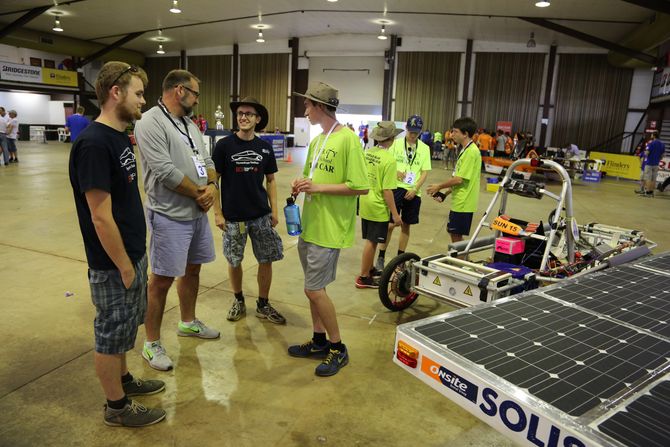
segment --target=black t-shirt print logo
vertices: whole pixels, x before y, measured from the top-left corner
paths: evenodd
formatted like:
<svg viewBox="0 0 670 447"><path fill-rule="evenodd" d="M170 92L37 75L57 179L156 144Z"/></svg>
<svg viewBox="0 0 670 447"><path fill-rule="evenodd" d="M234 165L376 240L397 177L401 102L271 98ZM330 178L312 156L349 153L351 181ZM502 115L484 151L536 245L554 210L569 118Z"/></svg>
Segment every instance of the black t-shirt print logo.
<svg viewBox="0 0 670 447"><path fill-rule="evenodd" d="M126 147L122 153L119 158L121 167L124 167L128 171L129 171L135 168L135 162L136 164L135 156L133 152L130 148Z"/></svg>
<svg viewBox="0 0 670 447"><path fill-rule="evenodd" d="M236 164L241 164L248 165L250 164L255 165L259 164L262 160L263 156L251 150L247 150L242 152L239 152L231 156L231 160Z"/></svg>

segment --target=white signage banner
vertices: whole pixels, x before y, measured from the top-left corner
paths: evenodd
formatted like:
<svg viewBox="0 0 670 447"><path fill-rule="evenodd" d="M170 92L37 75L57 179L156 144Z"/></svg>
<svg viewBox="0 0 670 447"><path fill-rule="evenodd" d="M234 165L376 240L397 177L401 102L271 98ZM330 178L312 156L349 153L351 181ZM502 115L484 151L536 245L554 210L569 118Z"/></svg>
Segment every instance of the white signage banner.
<svg viewBox="0 0 670 447"><path fill-rule="evenodd" d="M0 79L3 80L24 82L37 83L42 83L42 68L38 67L16 64L5 62L0 62Z"/></svg>

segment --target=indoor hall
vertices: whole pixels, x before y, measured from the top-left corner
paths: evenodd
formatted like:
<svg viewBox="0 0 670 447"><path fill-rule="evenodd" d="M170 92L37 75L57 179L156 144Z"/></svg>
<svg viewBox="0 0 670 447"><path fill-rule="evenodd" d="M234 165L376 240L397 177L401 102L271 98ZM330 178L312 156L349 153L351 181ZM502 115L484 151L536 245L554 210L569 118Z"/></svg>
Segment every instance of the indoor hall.
<svg viewBox="0 0 670 447"><path fill-rule="evenodd" d="M0 169L1 192L0 201L5 226L12 229L0 242L0 258L8 268L3 276L3 308L9 319L2 326L2 387L0 398L0 437L5 445L178 445L196 440L202 445L403 445L512 446L512 442L392 364L396 325L456 309L421 296L411 308L401 313L390 312L381 304L376 290L354 288L361 252L358 223L356 246L342 251L336 280L329 289L338 310L343 336L350 349L351 363L333 378L314 377L315 360L295 359L286 355L287 345L300 342L310 330L309 307L302 291L302 277L296 248L297 238L288 235L284 226L278 226L285 248L285 259L276 263L271 297L287 318L287 326L276 326L250 315L234 324L225 320L232 298L218 229L214 232L218 260L204 266L199 295L200 315L211 326L221 330L221 340L208 341L178 337L173 329L180 318L175 290L171 290L164 319L164 342L176 363L173 372L154 371L141 357L142 327L134 350L128 354L129 370L143 378L159 378L166 382L166 392L142 399L143 404L160 406L168 412L166 422L142 430L114 429L102 425L102 399L93 369L92 322L95 314L86 279L86 263L74 213L66 169L69 144L27 144L22 147L24 155L17 169ZM635 183L608 179L598 184L574 183L575 214L579 222L603 222L630 228L644 228L646 235L659 244L656 253L670 249L667 224L670 214L670 194L650 199L634 196ZM445 229L446 207L428 199L410 249L422 256L444 252L449 244ZM306 150L295 149L292 163L279 162L278 197L288 196L290 181L299 174ZM544 218L552 208L548 200L516 199L511 205L519 216ZM248 246L244 262L244 292L254 298L256 262ZM428 177L431 182L447 176L439 161ZM483 209L493 196L482 184L479 206Z"/></svg>
<svg viewBox="0 0 670 447"><path fill-rule="evenodd" d="M137 377L164 380L165 392L136 400L168 412L164 422L142 429L114 428L103 425L104 397L94 370L93 308L86 272L87 264L68 177L69 142L60 142L66 115L85 104L87 117L94 119L99 106L91 87L104 61L117 60L143 67L149 75L144 112L156 104L162 79L170 69L186 68L201 79L198 105L193 111L208 122L206 137L212 144L236 124L228 104L247 95L257 96L271 113L266 136L281 135L278 153L278 204L282 208L292 180L301 176L309 141L322 131L304 118L304 104L290 92L304 92L313 81L326 81L339 89L341 124L374 126L383 117L403 128L412 114L422 115L425 130L444 132L457 117L471 115L482 129L510 128L528 134L543 156L578 144L583 159L603 157L594 183L577 174L573 184L574 213L578 224L595 222L642 230L660 253L670 248L667 230L669 192L656 192L653 198L636 196L640 171L634 148L653 130L663 142L670 143L667 77L667 13L638 0L555 1L541 9L532 1L497 2L481 0L464 6L442 1L265 1L222 8L219 1L152 0L143 2L91 0L65 1L2 1L0 15L0 63L16 69L41 69L40 80L0 77L0 106L17 110L21 129L17 143L20 163L0 167L0 218L6 230L0 237L0 259L6 267L0 275L0 306L5 312L0 351L0 445L180 445L359 445L512 446L501 421L463 410L457 396L439 394L393 363L397 327L458 309L423 296L401 313L384 308L376 290L355 288L363 244L357 218L355 246L341 251L336 280L327 288L336 306L343 339L350 350L350 363L332 378L315 377L316 360L289 358L287 346L304 342L312 331L309 304L305 297L296 237L288 235L281 211L278 227L286 257L275 264L270 299L288 320L284 327L255 317L252 311L234 324L225 319L233 299L220 232L208 213L218 259L203 266L198 297L198 316L222 334L218 341L178 337L179 307L175 286L170 291L163 321L163 342L176 366L171 372L155 371L141 357L145 328L140 327L134 349L128 353L129 370ZM445 228L451 202L440 204L424 195L420 223L413 228L408 250L422 257L447 252L449 237ZM514 218L546 223L552 201L511 197L509 207ZM256 300L256 262L249 243L245 250L243 288L249 304ZM482 172L475 225L494 194L486 180L496 175ZM436 158L425 185L446 180L454 170ZM390 261L399 246L397 229L387 253ZM669 174L664 163L658 181ZM548 189L557 192L559 184L549 182ZM140 176L140 194L147 203Z"/></svg>

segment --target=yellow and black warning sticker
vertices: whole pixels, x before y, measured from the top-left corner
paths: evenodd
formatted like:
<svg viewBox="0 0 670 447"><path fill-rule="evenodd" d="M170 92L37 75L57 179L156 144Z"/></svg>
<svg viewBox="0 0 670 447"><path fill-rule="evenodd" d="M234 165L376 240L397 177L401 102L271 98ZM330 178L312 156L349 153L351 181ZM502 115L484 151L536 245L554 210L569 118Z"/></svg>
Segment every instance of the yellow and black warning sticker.
<svg viewBox="0 0 670 447"><path fill-rule="evenodd" d="M473 296L473 294L470 286L467 286L464 292L464 294L469 296Z"/></svg>
<svg viewBox="0 0 670 447"><path fill-rule="evenodd" d="M441 282L439 278L439 276L436 276L435 280L433 282L434 285L441 286Z"/></svg>

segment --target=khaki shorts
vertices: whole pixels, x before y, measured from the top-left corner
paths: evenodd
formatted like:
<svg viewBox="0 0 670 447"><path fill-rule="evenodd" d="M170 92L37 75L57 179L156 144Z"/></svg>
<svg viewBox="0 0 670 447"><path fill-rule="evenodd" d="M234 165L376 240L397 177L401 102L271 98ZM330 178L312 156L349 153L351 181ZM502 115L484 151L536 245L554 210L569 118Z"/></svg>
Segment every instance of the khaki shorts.
<svg viewBox="0 0 670 447"><path fill-rule="evenodd" d="M659 169L659 165L653 166L646 165L644 170L643 172L643 176L642 180L647 181L654 181L655 183L658 173Z"/></svg>

